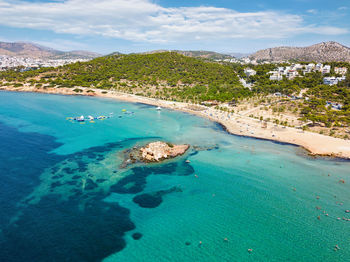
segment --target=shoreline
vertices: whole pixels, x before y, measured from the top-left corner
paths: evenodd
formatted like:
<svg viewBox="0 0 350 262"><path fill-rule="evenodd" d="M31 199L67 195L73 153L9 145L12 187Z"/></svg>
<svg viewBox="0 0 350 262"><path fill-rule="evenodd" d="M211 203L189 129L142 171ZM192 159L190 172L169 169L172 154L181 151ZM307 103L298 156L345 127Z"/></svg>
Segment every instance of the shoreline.
<svg viewBox="0 0 350 262"><path fill-rule="evenodd" d="M267 126L263 126L261 121L256 119L245 116L235 113L231 113L220 111L210 107L194 105L189 103L169 101L145 97L115 91L76 87L84 91L78 93L73 91L74 88L37 88L29 86L17 87L19 88L0 87L0 90L14 92L28 92L67 95L74 95L109 98L127 102L139 103L167 108L192 114L198 116L206 118L221 125L224 130L230 134L281 143L298 146L303 148L308 152L310 156L316 156L338 158L350 160L350 140L345 140L302 130L290 127L286 127L267 122ZM93 90L93 93L85 92L88 90Z"/></svg>

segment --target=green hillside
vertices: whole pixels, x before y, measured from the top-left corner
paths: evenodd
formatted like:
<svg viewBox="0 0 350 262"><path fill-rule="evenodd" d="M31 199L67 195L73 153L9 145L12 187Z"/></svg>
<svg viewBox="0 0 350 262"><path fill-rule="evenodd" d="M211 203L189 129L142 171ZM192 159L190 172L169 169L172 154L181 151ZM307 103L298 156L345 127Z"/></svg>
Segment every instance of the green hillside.
<svg viewBox="0 0 350 262"><path fill-rule="evenodd" d="M206 62L199 59L188 57L172 52L163 52L165 53L118 55L102 57L83 63L76 63L57 68L49 68L25 72L21 73L12 71L4 72L0 73L0 78L7 81L30 82L33 84L48 84L52 87L73 87L78 86L94 88L111 89L119 90L125 92L166 99L182 101L198 101L210 100L229 101L235 98L245 97L250 95L250 91L242 87L236 74L232 67L227 66L216 63Z"/></svg>

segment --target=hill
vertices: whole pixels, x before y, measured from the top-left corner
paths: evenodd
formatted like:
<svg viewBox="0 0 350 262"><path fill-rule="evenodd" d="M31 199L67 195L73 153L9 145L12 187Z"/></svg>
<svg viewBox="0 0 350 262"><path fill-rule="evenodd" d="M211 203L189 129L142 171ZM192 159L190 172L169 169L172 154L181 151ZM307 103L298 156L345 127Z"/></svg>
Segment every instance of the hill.
<svg viewBox="0 0 350 262"><path fill-rule="evenodd" d="M328 62L350 62L350 48L340 44L336 42L325 42L306 47L280 47L264 49L257 52L249 56L252 59L263 61L271 61L275 62L282 61L305 61Z"/></svg>
<svg viewBox="0 0 350 262"><path fill-rule="evenodd" d="M56 50L50 48L35 44L30 43L18 42L14 43L0 42L0 55L3 55L21 57L37 58L46 59L92 59L100 56L99 54L91 52L85 51L73 51L67 52Z"/></svg>
<svg viewBox="0 0 350 262"><path fill-rule="evenodd" d="M207 59L211 59L215 60L218 59L222 60L225 59L229 59L233 58L231 55L223 54L215 52L209 51L184 51L175 50L173 51L189 57L202 58Z"/></svg>
<svg viewBox="0 0 350 262"><path fill-rule="evenodd" d="M193 51L175 50L153 50L155 51L151 51L142 53L143 54L151 54L169 52L174 52L188 57L199 58L210 60L214 60L218 59L220 60L227 59L231 59L234 57L232 56L227 54L223 54L211 51Z"/></svg>
<svg viewBox="0 0 350 262"><path fill-rule="evenodd" d="M235 98L249 95L249 89L245 89L240 83L236 73L232 67L216 63L203 61L199 59L184 56L174 52L162 52L164 53L146 54L114 55L97 58L88 62L82 62L66 65L62 67L36 70L21 73L13 71L9 71L0 73L0 80L22 82L29 82L32 84L47 84L52 87L86 87L119 90L125 92L166 99L199 101L210 100L229 101Z"/></svg>

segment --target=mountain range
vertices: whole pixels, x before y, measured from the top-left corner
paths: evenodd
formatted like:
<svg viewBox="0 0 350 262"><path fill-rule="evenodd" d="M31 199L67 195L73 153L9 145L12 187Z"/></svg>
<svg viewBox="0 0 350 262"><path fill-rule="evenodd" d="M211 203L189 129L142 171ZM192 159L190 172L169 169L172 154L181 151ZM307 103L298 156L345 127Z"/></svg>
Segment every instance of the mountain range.
<svg viewBox="0 0 350 262"><path fill-rule="evenodd" d="M350 48L336 42L330 41L332 42L324 42L306 47L278 47L261 50L249 56L250 59L261 61L269 61L273 62L284 61L305 61L326 62L337 61L350 62Z"/></svg>
<svg viewBox="0 0 350 262"><path fill-rule="evenodd" d="M339 61L350 62L350 48L336 42L324 42L306 47L278 47L261 50L248 56L251 59L261 61L279 62L280 61L309 61L322 62ZM46 59L92 59L103 55L92 52L86 51L71 51L67 52L61 51L35 44L22 42L12 43L0 42L0 55L37 58ZM190 57L215 60L216 59L231 59L235 57L241 58L245 54L230 53L232 54L225 54L209 51L194 51L172 50L174 52ZM149 54L165 52L169 52L169 50L157 50L143 53L144 54ZM109 55L121 54L119 52L115 52Z"/></svg>
<svg viewBox="0 0 350 262"><path fill-rule="evenodd" d="M0 42L0 55L14 56L19 57L25 57L47 59L93 59L102 55L95 53L87 51L71 51L67 52L61 51L35 44L31 43L19 42L14 43Z"/></svg>

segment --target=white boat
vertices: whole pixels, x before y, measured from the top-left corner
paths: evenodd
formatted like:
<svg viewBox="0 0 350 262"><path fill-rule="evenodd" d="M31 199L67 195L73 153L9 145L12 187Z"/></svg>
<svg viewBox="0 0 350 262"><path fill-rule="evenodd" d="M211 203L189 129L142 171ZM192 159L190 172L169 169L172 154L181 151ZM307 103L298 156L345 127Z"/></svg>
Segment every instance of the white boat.
<svg viewBox="0 0 350 262"><path fill-rule="evenodd" d="M85 120L84 116L83 115L79 117L78 116L77 121L82 122Z"/></svg>
<svg viewBox="0 0 350 262"><path fill-rule="evenodd" d="M158 106L158 107L155 109L159 111L163 109L162 108Z"/></svg>

